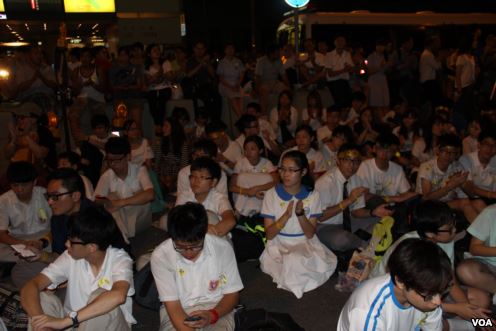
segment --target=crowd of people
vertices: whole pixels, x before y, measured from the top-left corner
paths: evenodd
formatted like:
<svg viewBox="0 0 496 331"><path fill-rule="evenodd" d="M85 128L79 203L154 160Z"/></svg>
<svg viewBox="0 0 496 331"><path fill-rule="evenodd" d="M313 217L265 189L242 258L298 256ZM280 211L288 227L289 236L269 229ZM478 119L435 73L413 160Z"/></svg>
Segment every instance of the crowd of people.
<svg viewBox="0 0 496 331"><path fill-rule="evenodd" d="M129 330L136 321L132 315L133 273L149 264L160 299L160 330L234 330L234 310L243 286L236 262L259 258L261 270L271 276L277 287L291 292L298 298L326 283L337 270L346 270L353 251L367 248L375 225L388 223L394 243L379 255L369 279L352 293L339 318L337 330L474 330L471 318L489 319L496 300L496 206L496 112L491 94L496 78L496 37L488 34L483 42L480 31L448 51L436 35L426 37L422 54L415 53L412 37L401 38L396 48L387 40L379 40L367 58L359 44L348 47L344 35L334 38L334 50L327 52L327 43L304 40L305 54L296 56L291 47L268 46L266 54L254 60L238 59L233 43L227 45L221 60L209 56L205 42L195 43L191 57L181 48L165 54L159 44L120 47L112 62L105 47L76 49L68 53L69 84L73 93L66 113L74 149L63 152L50 124L50 112L58 113L55 91L61 79L47 63L39 47L22 48L7 60L11 77L0 86L4 98L20 101L9 127L9 140L3 148L10 164L0 183L4 192L0 197L0 263L10 263L12 280L21 291L21 300L33 330L58 329L77 326L82 330ZM145 256L132 256L129 243L152 225L164 229L170 237ZM167 102L180 96L194 100L194 119L186 109L178 107L166 114ZM152 140L144 137L143 113L148 109L153 119ZM228 134L236 130L221 121L223 110L235 113L237 136ZM306 94L306 106L299 110L292 100L296 92ZM323 105L324 94L331 94L331 105ZM115 118L108 118L108 108L114 109Z"/></svg>

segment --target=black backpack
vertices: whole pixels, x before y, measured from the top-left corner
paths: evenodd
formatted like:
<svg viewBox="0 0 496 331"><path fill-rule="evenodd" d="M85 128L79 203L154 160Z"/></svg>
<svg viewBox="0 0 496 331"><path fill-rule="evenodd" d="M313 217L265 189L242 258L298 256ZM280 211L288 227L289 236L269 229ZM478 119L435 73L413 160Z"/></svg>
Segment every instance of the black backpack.
<svg viewBox="0 0 496 331"><path fill-rule="evenodd" d="M136 273L134 277L135 297L135 301L140 305L146 308L157 311L160 309L161 305L158 292L153 275L151 271L151 266L148 262L141 270Z"/></svg>

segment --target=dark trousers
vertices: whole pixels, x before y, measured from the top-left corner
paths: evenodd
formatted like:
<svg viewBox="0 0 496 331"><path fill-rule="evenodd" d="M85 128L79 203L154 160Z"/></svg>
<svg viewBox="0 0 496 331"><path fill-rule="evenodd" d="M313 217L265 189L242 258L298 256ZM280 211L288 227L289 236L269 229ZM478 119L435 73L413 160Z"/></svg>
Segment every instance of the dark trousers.
<svg viewBox="0 0 496 331"><path fill-rule="evenodd" d="M162 90L150 91L147 92L147 98L149 105L150 112L153 118L155 125L161 126L163 122L166 110L166 106L167 102L171 97L172 92L170 88L160 89Z"/></svg>

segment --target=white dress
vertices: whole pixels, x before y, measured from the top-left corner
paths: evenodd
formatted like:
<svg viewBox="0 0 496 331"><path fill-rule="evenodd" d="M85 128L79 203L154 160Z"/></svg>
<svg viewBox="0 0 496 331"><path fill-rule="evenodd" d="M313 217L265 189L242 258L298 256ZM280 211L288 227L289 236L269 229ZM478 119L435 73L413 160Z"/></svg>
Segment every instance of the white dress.
<svg viewBox="0 0 496 331"><path fill-rule="evenodd" d="M292 292L297 298L301 298L304 292L310 291L318 287L327 281L333 273L337 264L336 256L318 240L316 235L309 239L304 234L293 209L293 214L284 227L277 236L267 242L265 249L260 258L262 271L272 276L278 287ZM298 200L303 200L305 214L308 218L321 216L322 210L319 195L316 191L309 192L303 186L299 193L293 196L285 191L281 183L267 192L263 202L261 214L263 218L270 218L276 221L282 216L291 200L295 201L294 208Z"/></svg>

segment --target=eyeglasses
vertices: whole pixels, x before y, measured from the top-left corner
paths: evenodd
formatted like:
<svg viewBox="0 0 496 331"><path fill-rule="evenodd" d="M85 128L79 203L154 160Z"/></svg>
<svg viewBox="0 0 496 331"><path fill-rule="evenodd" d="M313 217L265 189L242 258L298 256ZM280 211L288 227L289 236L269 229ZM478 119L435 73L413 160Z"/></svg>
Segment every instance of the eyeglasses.
<svg viewBox="0 0 496 331"><path fill-rule="evenodd" d="M189 175L189 179L192 180L201 180L199 181L210 180L214 178L210 176L208 177L199 176Z"/></svg>
<svg viewBox="0 0 496 331"><path fill-rule="evenodd" d="M439 297L442 300L446 298L449 294L451 289L451 284L444 292L435 294L428 294L426 295L422 294L415 290L416 293L423 298L424 302L431 302L435 297Z"/></svg>
<svg viewBox="0 0 496 331"><path fill-rule="evenodd" d="M54 201L58 201L60 197L69 194L76 192L74 191L75 190L61 193L45 193L44 196L47 201L50 200Z"/></svg>
<svg viewBox="0 0 496 331"><path fill-rule="evenodd" d="M110 165L117 163L123 160L127 155L123 155L122 157L115 159L110 159L106 158L105 161Z"/></svg>
<svg viewBox="0 0 496 331"><path fill-rule="evenodd" d="M202 250L204 246L204 241L202 241L201 244L184 247L177 247L175 243L173 241L173 246L176 252L177 251L179 253L184 253L187 251L198 252Z"/></svg>
<svg viewBox="0 0 496 331"><path fill-rule="evenodd" d="M278 167L279 172L283 173L288 172L293 173L293 174L298 172L302 170L302 168L296 168L298 169L292 168Z"/></svg>
<svg viewBox="0 0 496 331"><path fill-rule="evenodd" d="M456 219L453 219L452 225L451 223L450 225L450 229L443 230L439 230L438 228L437 233L451 233L455 231L456 231L456 223L457 225Z"/></svg>

